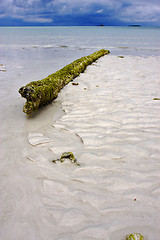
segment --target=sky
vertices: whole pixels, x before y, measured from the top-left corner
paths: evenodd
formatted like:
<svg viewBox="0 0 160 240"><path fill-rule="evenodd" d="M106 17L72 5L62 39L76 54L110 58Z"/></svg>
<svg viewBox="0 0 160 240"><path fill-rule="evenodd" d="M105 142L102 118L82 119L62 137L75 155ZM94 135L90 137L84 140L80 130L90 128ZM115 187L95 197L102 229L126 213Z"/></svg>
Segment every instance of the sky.
<svg viewBox="0 0 160 240"><path fill-rule="evenodd" d="M0 0L0 26L80 26L94 26L103 24L105 26L124 26L131 25L154 26L160 26L160 0Z"/></svg>

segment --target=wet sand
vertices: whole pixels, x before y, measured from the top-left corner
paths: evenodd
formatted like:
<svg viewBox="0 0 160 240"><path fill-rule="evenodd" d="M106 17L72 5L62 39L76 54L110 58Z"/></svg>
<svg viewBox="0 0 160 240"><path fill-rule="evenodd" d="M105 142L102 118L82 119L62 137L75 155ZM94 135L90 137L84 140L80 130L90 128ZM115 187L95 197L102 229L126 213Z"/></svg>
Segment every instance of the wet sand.
<svg viewBox="0 0 160 240"><path fill-rule="evenodd" d="M68 84L61 92L56 100L29 120L18 110L17 118L22 120L9 125L9 130L3 132L3 157L1 161L1 191L0 238L7 240L14 239L18 240L22 239L26 240L31 239L53 240L84 239L125 240L126 235L130 233L139 232L148 240L158 240L160 233L159 223L160 219L160 149L159 145L160 139L160 101L153 98L160 98L159 88L160 80L160 72L159 67L160 57L136 57L126 56L122 58L110 55L102 58L87 68L88 69L73 81L79 85ZM73 152L80 166L67 161L63 163L58 162L54 163L51 161L59 158L64 151ZM12 115L6 121L11 122ZM18 130L18 123L22 130Z"/></svg>

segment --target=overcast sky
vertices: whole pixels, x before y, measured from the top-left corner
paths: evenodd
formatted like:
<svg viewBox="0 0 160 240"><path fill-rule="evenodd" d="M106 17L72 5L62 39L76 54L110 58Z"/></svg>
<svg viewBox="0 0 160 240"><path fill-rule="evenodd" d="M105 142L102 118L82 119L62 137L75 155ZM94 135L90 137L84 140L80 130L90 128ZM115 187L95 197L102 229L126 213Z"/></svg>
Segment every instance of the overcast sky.
<svg viewBox="0 0 160 240"><path fill-rule="evenodd" d="M133 24L139 24L145 26L160 26L160 0L0 0L0 26L50 26L81 25L87 26L98 25L102 24L107 26L108 25L114 26L115 25L121 25L123 26Z"/></svg>

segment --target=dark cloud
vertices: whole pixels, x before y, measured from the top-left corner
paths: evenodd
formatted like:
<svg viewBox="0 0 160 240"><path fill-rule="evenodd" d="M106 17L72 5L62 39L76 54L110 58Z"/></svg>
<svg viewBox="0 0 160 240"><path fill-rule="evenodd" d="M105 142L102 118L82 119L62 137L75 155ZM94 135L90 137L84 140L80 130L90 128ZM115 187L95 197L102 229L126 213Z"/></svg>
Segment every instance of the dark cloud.
<svg viewBox="0 0 160 240"><path fill-rule="evenodd" d="M27 23L35 25L95 25L101 23L105 25L126 25L134 23L138 23L144 25L160 25L160 4L159 0L140 0L98 0L100 1L94 0L43 0L1 0L0 5L0 25L4 25L10 22L10 25L15 25L15 23L22 25L27 25Z"/></svg>

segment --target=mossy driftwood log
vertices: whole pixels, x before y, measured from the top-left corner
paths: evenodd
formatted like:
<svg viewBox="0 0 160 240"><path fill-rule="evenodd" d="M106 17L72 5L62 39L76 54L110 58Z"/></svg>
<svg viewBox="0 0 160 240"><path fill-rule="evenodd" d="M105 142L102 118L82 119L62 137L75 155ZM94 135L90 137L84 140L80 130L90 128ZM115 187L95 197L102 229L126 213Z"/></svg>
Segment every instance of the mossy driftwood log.
<svg viewBox="0 0 160 240"><path fill-rule="evenodd" d="M38 81L35 81L31 82L25 86L24 86L19 89L19 93L20 93L22 97L26 98L27 100L23 108L23 112L27 114L27 115L31 115L31 113L35 111L41 106L43 106L49 103L54 99L57 98L58 94L63 87L75 78L82 72L86 69L86 67L94 62L99 58L110 53L108 52L110 51L102 49L88 56L86 56L76 60L73 62L67 65L63 68L43 79Z"/></svg>

